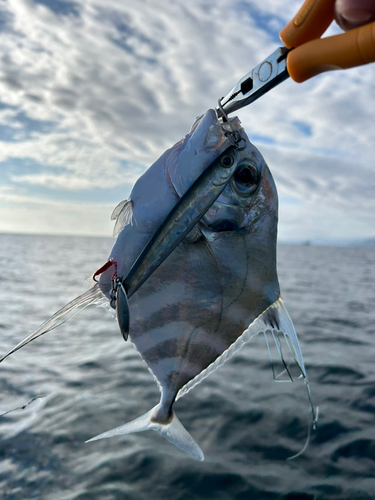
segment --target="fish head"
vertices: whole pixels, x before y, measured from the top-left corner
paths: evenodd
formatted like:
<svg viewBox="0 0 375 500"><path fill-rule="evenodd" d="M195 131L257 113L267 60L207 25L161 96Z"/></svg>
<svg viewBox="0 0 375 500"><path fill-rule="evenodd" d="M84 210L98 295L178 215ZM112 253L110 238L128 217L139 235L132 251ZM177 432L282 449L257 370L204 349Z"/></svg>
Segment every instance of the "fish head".
<svg viewBox="0 0 375 500"><path fill-rule="evenodd" d="M278 212L278 199L276 187L271 173L263 157L256 147L251 143L243 129L241 129L241 135L246 142L246 147L241 153L240 160L232 178L221 195L212 207L208 210L203 218L203 222L209 230L216 233L226 231L255 232L260 229L263 233L275 233L277 228Z"/></svg>
<svg viewBox="0 0 375 500"><path fill-rule="evenodd" d="M178 196L181 197L193 183L203 172L231 143L227 134L234 130L240 134L243 140L240 145L246 147L239 153L240 159L237 168L231 180L220 197L205 215L203 221L209 231L216 232L244 229L249 232L262 227L265 233L264 224L277 228L278 200L276 188L270 171L262 155L250 141L241 125L240 120L236 117L230 119L230 123L220 123L214 110L210 110L196 120L189 134L173 147L166 160L166 166L167 176Z"/></svg>
<svg viewBox="0 0 375 500"><path fill-rule="evenodd" d="M241 294L238 304L243 300L242 309L245 320L249 322L279 298L280 292L277 274L276 249L277 245L278 199L276 187L271 173L262 155L250 141L242 128L237 128L246 142L246 146L241 155L236 171L224 191L200 221L199 228L209 243L217 261L225 284L228 304Z"/></svg>

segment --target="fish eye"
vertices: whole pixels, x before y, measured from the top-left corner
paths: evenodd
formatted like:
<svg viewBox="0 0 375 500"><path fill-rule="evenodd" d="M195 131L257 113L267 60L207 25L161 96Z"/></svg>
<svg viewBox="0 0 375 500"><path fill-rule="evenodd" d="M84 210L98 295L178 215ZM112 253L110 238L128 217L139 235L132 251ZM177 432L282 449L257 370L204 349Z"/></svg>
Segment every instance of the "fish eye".
<svg viewBox="0 0 375 500"><path fill-rule="evenodd" d="M229 155L226 155L222 157L220 161L221 166L228 168L232 166L234 162L234 161L233 157Z"/></svg>
<svg viewBox="0 0 375 500"><path fill-rule="evenodd" d="M233 175L232 184L237 192L238 194L247 196L253 193L257 188L259 184L260 180L260 173L258 169L255 165L249 163L247 164L243 164L238 167Z"/></svg>

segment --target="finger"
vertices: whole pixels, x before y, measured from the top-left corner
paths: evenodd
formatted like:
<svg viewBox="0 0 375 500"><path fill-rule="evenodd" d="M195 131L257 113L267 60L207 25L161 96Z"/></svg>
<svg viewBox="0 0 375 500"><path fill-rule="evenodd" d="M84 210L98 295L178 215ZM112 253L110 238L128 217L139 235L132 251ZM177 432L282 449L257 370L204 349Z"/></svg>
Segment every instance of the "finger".
<svg viewBox="0 0 375 500"><path fill-rule="evenodd" d="M375 0L336 0L335 7L335 17L336 21L341 28L346 31L360 26L366 24L375 20Z"/></svg>

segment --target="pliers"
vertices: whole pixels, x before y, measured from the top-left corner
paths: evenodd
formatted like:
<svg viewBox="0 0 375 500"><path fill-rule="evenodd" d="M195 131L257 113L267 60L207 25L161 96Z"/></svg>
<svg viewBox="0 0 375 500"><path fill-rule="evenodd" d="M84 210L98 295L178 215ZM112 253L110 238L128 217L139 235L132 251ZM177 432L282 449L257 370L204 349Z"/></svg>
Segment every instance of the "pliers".
<svg viewBox="0 0 375 500"><path fill-rule="evenodd" d="M284 46L279 48L242 78L238 82L226 96L220 99L216 110L219 117L223 117L251 103L285 80L290 77L296 82L301 83L323 72L338 69L346 69L367 64L375 61L375 21L366 25L335 36L320 38L334 19L334 6L335 0L306 0L296 15L281 31L279 35Z"/></svg>

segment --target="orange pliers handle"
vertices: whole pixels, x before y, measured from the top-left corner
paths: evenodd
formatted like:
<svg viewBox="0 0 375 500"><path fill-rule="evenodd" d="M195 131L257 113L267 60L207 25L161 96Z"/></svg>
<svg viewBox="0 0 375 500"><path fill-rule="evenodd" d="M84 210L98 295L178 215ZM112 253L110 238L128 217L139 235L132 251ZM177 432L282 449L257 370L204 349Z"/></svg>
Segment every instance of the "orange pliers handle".
<svg viewBox="0 0 375 500"><path fill-rule="evenodd" d="M281 40L288 49L293 49L287 55L287 69L290 76L293 80L300 83L320 73L336 69L345 69L375 62L375 21L364 26L351 30L346 33L324 38L320 38L334 19L334 6L335 0L306 0L297 14L280 33Z"/></svg>

